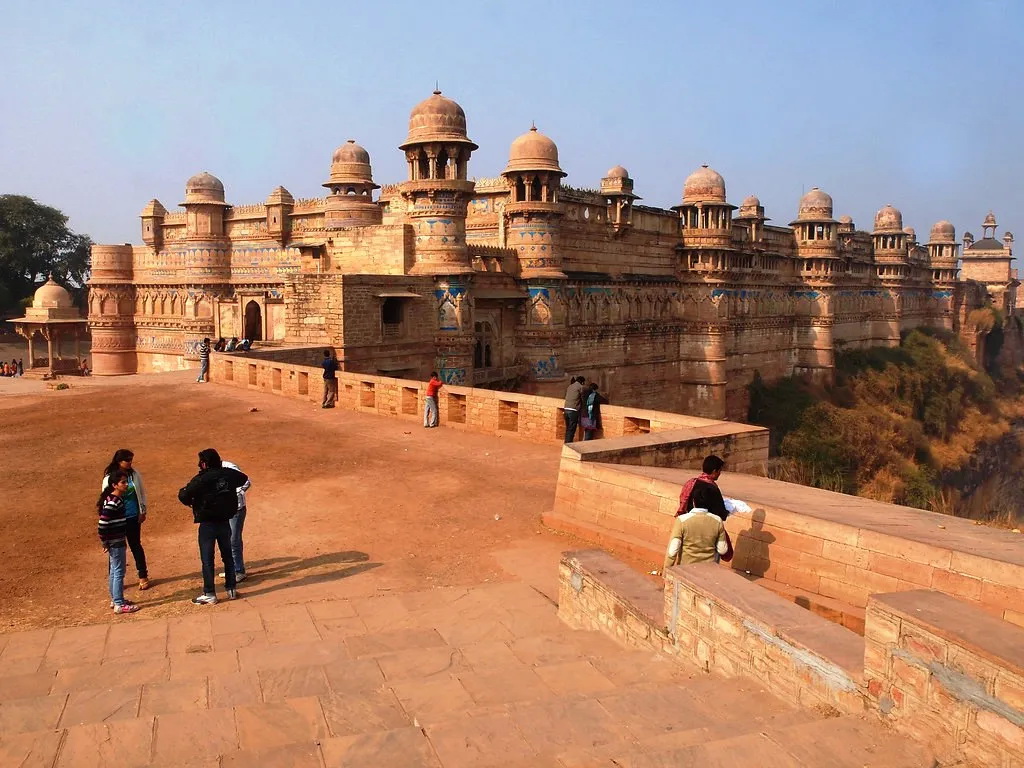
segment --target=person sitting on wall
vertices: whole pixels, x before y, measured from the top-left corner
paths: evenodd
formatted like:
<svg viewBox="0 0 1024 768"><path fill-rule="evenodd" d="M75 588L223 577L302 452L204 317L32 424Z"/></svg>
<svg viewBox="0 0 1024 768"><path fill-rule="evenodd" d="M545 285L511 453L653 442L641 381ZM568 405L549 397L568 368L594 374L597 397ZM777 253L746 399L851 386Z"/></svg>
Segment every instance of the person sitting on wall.
<svg viewBox="0 0 1024 768"><path fill-rule="evenodd" d="M242 339L238 345L236 351L244 352L248 352L250 350L252 342L250 339Z"/></svg>
<svg viewBox="0 0 1024 768"><path fill-rule="evenodd" d="M214 346L213 351L217 352L221 352L225 351L226 345L226 341L224 337L220 337Z"/></svg>
<svg viewBox="0 0 1024 768"><path fill-rule="evenodd" d="M677 517L683 515L694 508L693 494L699 488L707 488L709 495L707 509L724 522L729 513L726 507L722 493L717 485L717 481L721 475L725 461L715 455L709 455L703 460L702 469L702 474L689 480L683 487L680 496L680 503L676 513Z"/></svg>
<svg viewBox="0 0 1024 768"><path fill-rule="evenodd" d="M90 376L90 370L88 366L87 359L83 358L80 364L80 371L82 376Z"/></svg>
<svg viewBox="0 0 1024 768"><path fill-rule="evenodd" d="M232 337L230 341L227 344L225 350L227 352L231 352L236 351L239 341L237 337Z"/></svg>
<svg viewBox="0 0 1024 768"><path fill-rule="evenodd" d="M673 566L681 564L686 565L719 559L732 560L732 547L722 519L709 511L708 507L713 503L715 497L710 484L702 483L694 488L690 498L694 505L691 510L675 519L672 529L662 572Z"/></svg>

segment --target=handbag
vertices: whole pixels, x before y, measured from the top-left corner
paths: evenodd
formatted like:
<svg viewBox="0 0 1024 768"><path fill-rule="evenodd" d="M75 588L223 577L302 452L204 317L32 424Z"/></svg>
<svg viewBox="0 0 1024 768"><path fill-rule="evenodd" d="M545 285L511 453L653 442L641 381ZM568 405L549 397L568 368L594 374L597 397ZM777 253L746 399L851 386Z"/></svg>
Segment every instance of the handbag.
<svg viewBox="0 0 1024 768"><path fill-rule="evenodd" d="M595 418L587 416L583 416L580 420L581 427L585 430L593 430L597 429L597 422Z"/></svg>

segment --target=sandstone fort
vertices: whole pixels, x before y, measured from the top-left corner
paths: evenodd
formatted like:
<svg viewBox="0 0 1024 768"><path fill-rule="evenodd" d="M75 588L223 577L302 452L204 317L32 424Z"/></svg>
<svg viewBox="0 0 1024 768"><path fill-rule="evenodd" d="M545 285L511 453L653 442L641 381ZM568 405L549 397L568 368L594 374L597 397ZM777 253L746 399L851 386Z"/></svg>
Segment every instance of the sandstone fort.
<svg viewBox="0 0 1024 768"><path fill-rule="evenodd" d="M923 243L891 204L880 208L869 231L858 228L849 216L835 216L832 196L814 187L799 200L790 224L773 223L755 196L730 205L722 175L703 165L685 179L680 203L668 209L641 205L643 186L616 164L593 190L567 186L555 143L534 127L513 141L500 177L472 180L468 169L476 144L468 137L465 111L437 90L412 110L404 144L408 178L382 188L373 181L369 153L351 139L335 150L321 198L297 200L280 186L261 204L229 205L223 182L205 171L187 180L182 210L169 211L156 199L141 211L142 245L94 245L88 314L95 373L109 375L194 367L202 337L240 337L275 345L333 347L345 371L416 379L436 368L447 383L548 395L558 394L569 376L583 373L619 402L716 418L744 418L748 386L756 374L769 381L797 373L828 382L838 350L898 344L902 332L924 325L958 332L980 356L982 343L967 317L985 305L1012 314L1017 298L1010 232L997 239L995 216L986 217L979 240L965 232L961 246L952 223L938 220Z"/></svg>

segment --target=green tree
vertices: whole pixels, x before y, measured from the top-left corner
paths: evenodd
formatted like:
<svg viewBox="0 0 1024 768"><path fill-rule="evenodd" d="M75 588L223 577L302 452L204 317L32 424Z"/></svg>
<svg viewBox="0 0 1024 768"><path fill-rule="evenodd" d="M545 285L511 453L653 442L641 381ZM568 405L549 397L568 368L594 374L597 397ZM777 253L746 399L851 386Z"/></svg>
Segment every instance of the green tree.
<svg viewBox="0 0 1024 768"><path fill-rule="evenodd" d="M67 226L68 217L55 208L41 204L29 197L18 195L0 195L0 287L0 310L16 307L33 293L35 289L51 272L56 280L81 295L88 275L91 240L88 236L77 234Z"/></svg>

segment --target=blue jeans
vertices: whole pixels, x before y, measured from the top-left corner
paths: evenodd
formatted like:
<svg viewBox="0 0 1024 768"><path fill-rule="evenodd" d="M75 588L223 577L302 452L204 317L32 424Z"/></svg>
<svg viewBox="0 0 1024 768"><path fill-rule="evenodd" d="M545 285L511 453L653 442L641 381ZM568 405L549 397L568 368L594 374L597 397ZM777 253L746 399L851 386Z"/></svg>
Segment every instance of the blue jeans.
<svg viewBox="0 0 1024 768"><path fill-rule="evenodd" d="M229 521L208 521L199 523L198 530L198 542L202 566L204 593L210 595L215 595L215 568L214 564L215 548L219 549L225 573L225 588L231 590L236 588L236 581L234 565L231 550L231 530Z"/></svg>
<svg viewBox="0 0 1024 768"><path fill-rule="evenodd" d="M200 381L204 381L208 378L209 370L209 359L201 359L201 365L200 372L197 378L197 382Z"/></svg>
<svg viewBox="0 0 1024 768"><path fill-rule="evenodd" d="M107 549L109 564L109 589L111 599L115 606L120 606L125 602L123 585L126 568L126 560L127 548L123 542L118 546L111 546Z"/></svg>
<svg viewBox="0 0 1024 768"><path fill-rule="evenodd" d="M243 554L243 542L242 538L245 519L247 511L246 507L242 507L238 511L235 517L231 518L229 522L231 534L231 551L236 575L245 574L245 568Z"/></svg>

